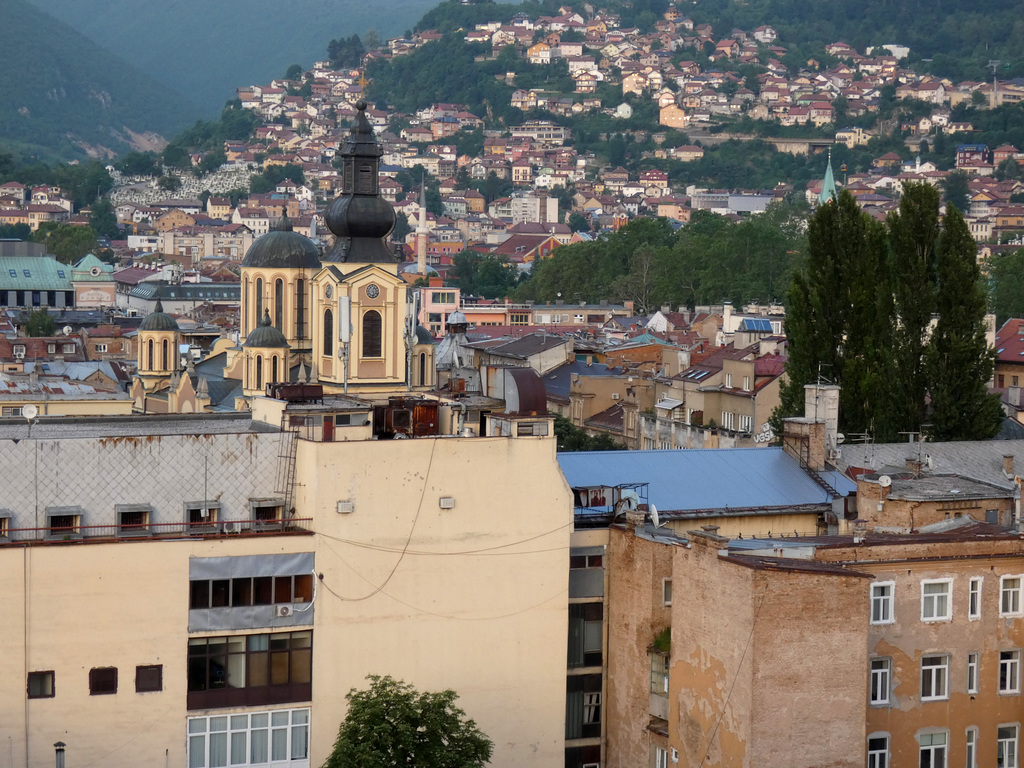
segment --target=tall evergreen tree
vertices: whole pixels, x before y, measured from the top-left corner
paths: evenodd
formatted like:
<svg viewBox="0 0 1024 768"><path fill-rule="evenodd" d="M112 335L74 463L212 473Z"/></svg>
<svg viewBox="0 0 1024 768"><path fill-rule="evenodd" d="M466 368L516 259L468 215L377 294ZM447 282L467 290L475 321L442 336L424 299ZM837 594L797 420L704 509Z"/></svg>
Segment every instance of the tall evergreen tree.
<svg viewBox="0 0 1024 768"><path fill-rule="evenodd" d="M927 376L924 365L924 353L931 321L936 309L937 263L937 244L940 232L939 217L940 192L928 184L909 184L904 189L898 210L889 215L888 221L895 316L899 321L894 323L893 366L890 372L892 417L876 424L876 439L887 442L897 439L900 431L917 430L926 419Z"/></svg>
<svg viewBox="0 0 1024 768"><path fill-rule="evenodd" d="M976 258L976 247L968 226L959 210L951 205L947 211L938 245L938 287L936 298L938 317L925 356L930 396L930 433L935 440L959 440L988 439L998 432L1003 416L999 396L988 394L987 384L994 371L994 354L988 346L985 330L986 296Z"/></svg>
<svg viewBox="0 0 1024 768"><path fill-rule="evenodd" d="M885 271L884 228L861 210L850 193L843 190L838 199L819 206L808 223L808 256L803 269L794 276L787 303L786 331L788 342L787 381L782 388L780 416L801 413L804 385L819 380L819 376L842 387L840 415L842 429L853 432L865 432L871 428L871 419L879 402L884 378L880 374L880 356L888 348L891 325L887 316L878 312L892 292Z"/></svg>

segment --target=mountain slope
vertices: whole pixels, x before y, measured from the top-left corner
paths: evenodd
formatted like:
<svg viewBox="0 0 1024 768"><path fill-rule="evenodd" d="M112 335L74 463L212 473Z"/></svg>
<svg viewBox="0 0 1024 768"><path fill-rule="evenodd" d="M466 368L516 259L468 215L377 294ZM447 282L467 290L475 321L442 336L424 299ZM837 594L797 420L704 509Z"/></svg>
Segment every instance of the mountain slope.
<svg viewBox="0 0 1024 768"><path fill-rule="evenodd" d="M148 141L160 141L158 134L169 135L195 120L198 108L69 27L24 0L3 0L3 22L0 26L0 88L0 145L23 156L49 160L122 153L133 146L144 147Z"/></svg>
<svg viewBox="0 0 1024 768"><path fill-rule="evenodd" d="M381 38L394 37L413 27L422 14L435 4L436 0L388 0L372 3L361 0L249 0L242 2L235 0L163 0L159 2L139 2L135 0L30 0L41 8L64 20L101 45L132 61L135 65L196 101L208 116L214 116L228 99L234 98L236 88L282 76L289 65L298 63L306 67L324 57L329 40L375 30Z"/></svg>

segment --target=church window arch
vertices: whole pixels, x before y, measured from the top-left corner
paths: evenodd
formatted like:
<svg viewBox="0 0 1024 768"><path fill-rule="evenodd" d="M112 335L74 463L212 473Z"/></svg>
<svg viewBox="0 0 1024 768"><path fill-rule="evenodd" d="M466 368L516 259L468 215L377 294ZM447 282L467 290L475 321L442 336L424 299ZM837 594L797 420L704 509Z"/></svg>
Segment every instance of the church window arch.
<svg viewBox="0 0 1024 768"><path fill-rule="evenodd" d="M305 339L306 313L305 280L299 278L296 282L296 331L295 338L300 339Z"/></svg>
<svg viewBox="0 0 1024 768"><path fill-rule="evenodd" d="M165 338L161 343L162 349L162 370L170 370L169 359L169 355L168 342Z"/></svg>
<svg viewBox="0 0 1024 768"><path fill-rule="evenodd" d="M263 318L263 282L262 278L257 278L255 282L255 316L253 324L253 327L257 326Z"/></svg>
<svg viewBox="0 0 1024 768"><path fill-rule="evenodd" d="M255 384L255 389L260 390L262 389L263 383L262 356L257 356L255 362L256 377Z"/></svg>
<svg viewBox="0 0 1024 768"><path fill-rule="evenodd" d="M284 281L279 278L275 281L275 285L274 294L275 292L274 324L277 329L283 331L284 303Z"/></svg>
<svg viewBox="0 0 1024 768"><path fill-rule="evenodd" d="M270 383L276 383L278 380L278 355L273 355L271 363L271 372Z"/></svg>
<svg viewBox="0 0 1024 768"><path fill-rule="evenodd" d="M150 338L147 343L146 368L149 370L153 370L154 366L154 341Z"/></svg>
<svg viewBox="0 0 1024 768"><path fill-rule="evenodd" d="M370 310L363 314L362 323L362 357L382 357L382 319L380 313L375 310Z"/></svg>
<svg viewBox="0 0 1024 768"><path fill-rule="evenodd" d="M426 377L426 353L421 352L419 356L419 382L420 386L426 386L428 383Z"/></svg>
<svg viewBox="0 0 1024 768"><path fill-rule="evenodd" d="M323 330L323 355L328 356L333 355L334 351L334 346L333 313L331 309L326 309L324 313Z"/></svg>

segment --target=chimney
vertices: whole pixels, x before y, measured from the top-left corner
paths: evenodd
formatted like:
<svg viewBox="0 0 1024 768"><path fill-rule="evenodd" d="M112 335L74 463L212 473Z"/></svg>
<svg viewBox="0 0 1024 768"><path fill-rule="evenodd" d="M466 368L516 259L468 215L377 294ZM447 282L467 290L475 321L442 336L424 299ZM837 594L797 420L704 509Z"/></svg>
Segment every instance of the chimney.
<svg viewBox="0 0 1024 768"><path fill-rule="evenodd" d="M1002 456L1003 466L1003 473L1008 478L1015 478L1014 463L1014 456L1009 454Z"/></svg>
<svg viewBox="0 0 1024 768"><path fill-rule="evenodd" d="M1012 386L1008 388L1008 398L1009 404L1015 407L1021 407L1021 388L1018 386Z"/></svg>
<svg viewBox="0 0 1024 768"><path fill-rule="evenodd" d="M862 543L868 532L868 526L867 521L861 518L858 518L853 521L853 543L858 544Z"/></svg>
<svg viewBox="0 0 1024 768"><path fill-rule="evenodd" d="M905 458L905 465L908 470L912 472L915 478L918 478L922 474L923 464L920 460L912 457Z"/></svg>

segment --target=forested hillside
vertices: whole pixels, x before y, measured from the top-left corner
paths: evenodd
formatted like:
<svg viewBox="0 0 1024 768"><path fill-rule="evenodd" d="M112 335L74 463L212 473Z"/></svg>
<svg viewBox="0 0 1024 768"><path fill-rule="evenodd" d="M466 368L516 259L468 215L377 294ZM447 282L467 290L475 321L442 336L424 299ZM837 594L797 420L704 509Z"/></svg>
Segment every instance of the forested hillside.
<svg viewBox="0 0 1024 768"><path fill-rule="evenodd" d="M131 148L134 134L156 133L168 136L193 121L197 108L186 99L164 87L125 61L100 47L65 24L44 13L24 0L4 0L0 37L0 95L0 148L23 158L50 160L123 153Z"/></svg>
<svg viewBox="0 0 1024 768"><path fill-rule="evenodd" d="M435 4L434 0L389 0L369 3L358 0L252 0L245 2L190 0L164 0L160 2L139 2L135 0L30 0L112 51L116 52L168 86L175 87L200 105L204 113L193 112L188 122L202 116L214 116L239 87L282 76L289 65L297 63L307 67L322 56L329 39L374 30L380 38L394 37L413 27L425 11Z"/></svg>

